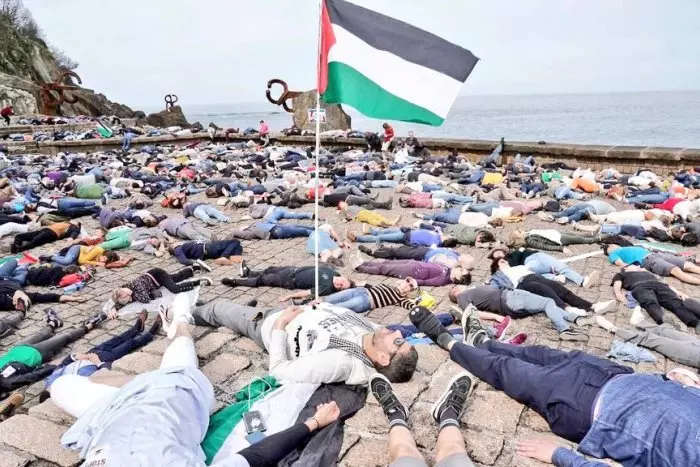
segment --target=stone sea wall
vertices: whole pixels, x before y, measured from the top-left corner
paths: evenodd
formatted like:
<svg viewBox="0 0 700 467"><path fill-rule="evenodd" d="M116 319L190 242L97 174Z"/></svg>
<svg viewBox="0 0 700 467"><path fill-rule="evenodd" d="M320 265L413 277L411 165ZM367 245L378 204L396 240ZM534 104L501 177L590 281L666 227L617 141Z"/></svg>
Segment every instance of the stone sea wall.
<svg viewBox="0 0 700 467"><path fill-rule="evenodd" d="M509 162L516 154L532 155L540 162L564 162L570 165L598 169L612 166L623 172L628 173L644 167L659 173L700 166L700 148L673 148L665 147L584 145L556 143L545 144L506 141L506 147L504 153L505 163ZM121 137L112 139L65 142L60 141L43 143L27 142L8 143L11 153L32 153L55 154L59 152L87 152L116 149L121 147ZM491 152L498 143L494 141L476 140L424 138L423 143L435 155L446 154L454 149L474 161ZM140 137L133 140L134 147L157 144L185 144L209 139L206 133L178 137L169 135L157 137ZM342 147L365 148L364 139L332 138L322 138L322 146L327 147ZM309 136L297 136L287 137L280 134L273 134L272 139L284 144L306 146L313 146L316 138ZM244 142L250 139L242 136L231 136L228 141L233 142ZM220 142L227 141L223 134L218 134L216 140Z"/></svg>

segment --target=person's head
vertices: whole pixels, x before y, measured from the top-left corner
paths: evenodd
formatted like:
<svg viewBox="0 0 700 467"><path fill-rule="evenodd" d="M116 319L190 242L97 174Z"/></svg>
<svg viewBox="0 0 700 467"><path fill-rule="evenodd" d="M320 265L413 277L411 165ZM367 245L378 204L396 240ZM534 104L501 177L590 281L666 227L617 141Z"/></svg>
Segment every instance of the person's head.
<svg viewBox="0 0 700 467"><path fill-rule="evenodd" d="M391 126L387 123L383 123L382 127L383 129L387 129Z"/></svg>
<svg viewBox="0 0 700 467"><path fill-rule="evenodd" d="M119 256L116 252L112 251L107 251L99 258L99 262L106 264L109 264L120 260Z"/></svg>
<svg viewBox="0 0 700 467"><path fill-rule="evenodd" d="M406 197L403 196L399 198L399 202L400 206L406 208L410 207L410 199L407 197Z"/></svg>
<svg viewBox="0 0 700 467"><path fill-rule="evenodd" d="M107 226L108 229L124 225L124 224L123 220L116 218L115 218L111 220L110 221Z"/></svg>
<svg viewBox="0 0 700 467"><path fill-rule="evenodd" d="M699 242L698 241L698 237L696 233L694 232L686 232L680 236L680 241L681 245L686 246L697 246Z"/></svg>
<svg viewBox="0 0 700 467"><path fill-rule="evenodd" d="M260 122L259 122L261 125L264 124L264 120L260 120Z"/></svg>
<svg viewBox="0 0 700 467"><path fill-rule="evenodd" d="M124 287L119 287L113 292L112 296L112 300L117 304L121 305L125 305L131 302L132 300L133 291L131 289Z"/></svg>
<svg viewBox="0 0 700 467"><path fill-rule="evenodd" d="M408 137L412 138L416 136L415 135L414 131L409 131L408 136Z"/></svg>
<svg viewBox="0 0 700 467"><path fill-rule="evenodd" d="M506 240L506 245L511 248L515 247L519 247L525 245L526 232L520 229L516 229L508 235L508 237Z"/></svg>
<svg viewBox="0 0 700 467"><path fill-rule="evenodd" d="M659 221L666 227L668 227L672 224L672 220L673 220L672 216L664 215L663 215L659 217Z"/></svg>
<svg viewBox="0 0 700 467"><path fill-rule="evenodd" d="M450 270L450 276L452 283L456 284L465 285L469 285L471 282L471 274L467 271L460 267L455 267Z"/></svg>
<svg viewBox="0 0 700 467"><path fill-rule="evenodd" d="M414 347L407 343L403 337L400 331L391 331L386 328L381 328L372 335L371 344L365 351L379 373L383 375L393 383L401 383L409 381L416 369L418 358L418 354Z"/></svg>
<svg viewBox="0 0 700 467"><path fill-rule="evenodd" d="M488 220L488 224L491 225L493 227L501 227L503 226L503 222L502 218L496 218Z"/></svg>
<svg viewBox="0 0 700 467"><path fill-rule="evenodd" d="M450 248L457 247L458 243L456 238L449 235L444 235L442 236L441 237L441 242L443 247Z"/></svg>
<svg viewBox="0 0 700 467"><path fill-rule="evenodd" d="M158 219L153 215L149 215L143 219L143 222L146 227L155 227L158 223Z"/></svg>
<svg viewBox="0 0 700 467"><path fill-rule="evenodd" d="M395 286L401 295L405 296L417 290L418 286L417 282L414 278L410 277L406 277L406 278L396 282Z"/></svg>
<svg viewBox="0 0 700 467"><path fill-rule="evenodd" d="M169 245L167 249L168 252L171 256L175 256L175 245Z"/></svg>
<svg viewBox="0 0 700 467"><path fill-rule="evenodd" d="M337 210L340 211L346 210L348 206L348 204L344 201L340 201L337 206Z"/></svg>
<svg viewBox="0 0 700 467"><path fill-rule="evenodd" d="M620 248L620 246L615 244L603 244L602 246L603 252L607 255L608 255L613 252Z"/></svg>
<svg viewBox="0 0 700 467"><path fill-rule="evenodd" d="M457 299L459 295L460 295L468 290L468 287L465 285L456 285L456 286L452 288L449 292L448 296L451 302L456 303L457 303Z"/></svg>
<svg viewBox="0 0 700 467"><path fill-rule="evenodd" d="M171 207L175 208L179 208L183 207L183 199L180 197L175 197L173 198L172 198L170 203Z"/></svg>
<svg viewBox="0 0 700 467"><path fill-rule="evenodd" d="M209 186L205 191L205 195L210 198L214 198L218 197L218 194L215 186Z"/></svg>
<svg viewBox="0 0 700 467"><path fill-rule="evenodd" d="M478 243L487 243L494 242L495 240L495 236L490 232L486 231L482 231L477 234L477 235L475 239L477 244Z"/></svg>
<svg viewBox="0 0 700 467"><path fill-rule="evenodd" d="M647 221L651 221L655 219L655 215L650 211L645 211L644 214L644 219Z"/></svg>
<svg viewBox="0 0 700 467"><path fill-rule="evenodd" d="M506 257L508 252L505 248L495 248L495 249L491 251L487 257L490 259L501 259Z"/></svg>
<svg viewBox="0 0 700 467"><path fill-rule="evenodd" d="M334 288L338 290L343 290L355 287L355 282L346 277L342 276L334 276L332 280Z"/></svg>

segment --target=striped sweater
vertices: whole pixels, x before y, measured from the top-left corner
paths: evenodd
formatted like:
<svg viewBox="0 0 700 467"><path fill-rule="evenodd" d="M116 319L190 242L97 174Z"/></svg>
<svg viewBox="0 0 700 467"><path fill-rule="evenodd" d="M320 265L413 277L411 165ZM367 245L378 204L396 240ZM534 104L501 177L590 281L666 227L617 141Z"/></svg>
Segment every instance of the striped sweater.
<svg viewBox="0 0 700 467"><path fill-rule="evenodd" d="M387 284L373 285L368 285L364 286L368 291L370 298L371 308L374 309L390 306L397 305L410 310L415 305L414 301L401 295L396 287Z"/></svg>

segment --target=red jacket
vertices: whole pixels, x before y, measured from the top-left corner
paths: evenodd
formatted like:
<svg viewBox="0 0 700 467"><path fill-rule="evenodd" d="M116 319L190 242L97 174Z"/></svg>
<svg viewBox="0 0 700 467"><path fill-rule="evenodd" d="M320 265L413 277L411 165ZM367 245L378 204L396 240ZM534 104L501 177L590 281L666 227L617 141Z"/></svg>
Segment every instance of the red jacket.
<svg viewBox="0 0 700 467"><path fill-rule="evenodd" d="M393 127L389 126L389 127L385 129L384 136L384 141L386 142L392 140L394 137L394 131Z"/></svg>
<svg viewBox="0 0 700 467"><path fill-rule="evenodd" d="M0 111L0 115L5 116L15 115L14 114L14 110L12 106L11 106L1 109Z"/></svg>
<svg viewBox="0 0 700 467"><path fill-rule="evenodd" d="M685 201L685 199L681 198L670 198L663 203L657 204L653 204L653 208L661 209L673 212L675 205L683 201Z"/></svg>

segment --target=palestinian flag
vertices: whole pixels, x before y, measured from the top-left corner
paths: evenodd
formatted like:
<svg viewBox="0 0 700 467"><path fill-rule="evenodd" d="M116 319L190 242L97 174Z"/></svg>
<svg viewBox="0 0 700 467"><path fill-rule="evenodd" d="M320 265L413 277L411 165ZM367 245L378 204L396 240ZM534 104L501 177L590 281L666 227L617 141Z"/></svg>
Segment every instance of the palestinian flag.
<svg viewBox="0 0 700 467"><path fill-rule="evenodd" d="M369 117L420 123L437 126L443 123L459 92L478 60L470 51L423 30L401 21L343 0L324 0L322 8L318 87L324 102L347 104Z"/></svg>

